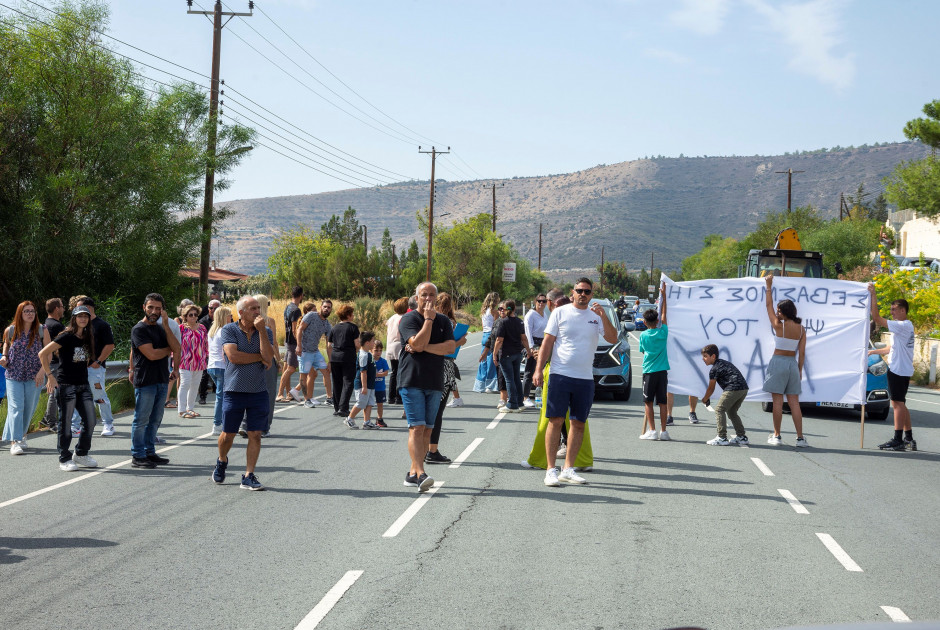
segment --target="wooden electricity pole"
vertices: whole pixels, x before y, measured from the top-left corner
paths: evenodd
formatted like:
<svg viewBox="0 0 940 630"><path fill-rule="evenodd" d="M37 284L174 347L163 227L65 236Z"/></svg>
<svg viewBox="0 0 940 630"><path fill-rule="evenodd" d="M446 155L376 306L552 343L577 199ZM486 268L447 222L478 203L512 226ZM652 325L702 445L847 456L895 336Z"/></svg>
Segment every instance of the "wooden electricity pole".
<svg viewBox="0 0 940 630"><path fill-rule="evenodd" d="M796 173L803 173L806 171L794 171L788 167L787 171L777 171L774 173L781 174L788 174L787 199L787 213L789 214L791 210L792 188L792 175Z"/></svg>
<svg viewBox="0 0 940 630"><path fill-rule="evenodd" d="M218 115L221 36L223 27L235 16L247 17L253 15L253 1L249 1L249 13L223 12L221 0L217 0L213 11L192 11L192 0L187 0L189 14L212 16L213 30L213 41L209 113L209 125L207 147L207 162L204 195L202 238L200 256L199 288L197 298L199 304L205 304L208 292L208 278L213 216L213 206ZM228 20L222 22L223 16L228 16Z"/></svg>
<svg viewBox="0 0 940 630"><path fill-rule="evenodd" d="M419 153L431 154L431 169L430 198L428 220L428 234L427 261L426 282L430 282L432 262L433 215L434 201L435 171L435 163L437 155L444 154L448 154L450 147L448 146L446 151L437 151L435 147L428 151L422 150L419 145Z"/></svg>
<svg viewBox="0 0 940 630"><path fill-rule="evenodd" d="M540 223L539 226L538 254L538 270L541 271L542 253L542 223Z"/></svg>

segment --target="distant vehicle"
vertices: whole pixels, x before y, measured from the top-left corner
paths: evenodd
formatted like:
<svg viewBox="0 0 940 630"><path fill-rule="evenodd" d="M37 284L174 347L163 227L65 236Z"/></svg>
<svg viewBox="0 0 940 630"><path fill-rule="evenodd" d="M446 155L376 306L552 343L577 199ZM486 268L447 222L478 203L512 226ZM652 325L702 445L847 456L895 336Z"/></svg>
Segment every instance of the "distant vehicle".
<svg viewBox="0 0 940 630"><path fill-rule="evenodd" d="M803 250L797 233L793 228L787 228L778 234L774 248L761 250L753 249L749 251L743 271L744 277L764 277L768 275L796 277L804 277L823 278L822 253Z"/></svg>
<svg viewBox="0 0 940 630"><path fill-rule="evenodd" d="M918 257L908 257L901 259L898 263L897 270L909 270L932 269L932 266L938 259L931 257L924 257L922 266L919 255Z"/></svg>
<svg viewBox="0 0 940 630"><path fill-rule="evenodd" d="M940 274L940 259L935 259L930 265L930 271L934 273Z"/></svg>
<svg viewBox="0 0 940 630"><path fill-rule="evenodd" d="M642 315L649 309L657 310L657 306L655 304L648 302L641 302L637 311L635 318L635 330L640 331L647 329Z"/></svg>

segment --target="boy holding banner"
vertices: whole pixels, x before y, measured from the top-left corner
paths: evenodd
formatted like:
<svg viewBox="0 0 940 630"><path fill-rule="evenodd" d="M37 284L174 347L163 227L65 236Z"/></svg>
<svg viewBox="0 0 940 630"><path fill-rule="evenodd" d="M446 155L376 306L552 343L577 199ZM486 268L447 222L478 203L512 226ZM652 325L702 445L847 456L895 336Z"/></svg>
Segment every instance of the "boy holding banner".
<svg viewBox="0 0 940 630"><path fill-rule="evenodd" d="M710 397L714 391L716 384L722 388L723 392L718 402L714 407L716 418L718 435L705 444L722 446L733 444L749 445L745 429L738 412L748 392L747 382L738 368L728 361L719 358L719 348L713 344L708 344L702 350L702 357L705 364L711 367L709 374L709 384L703 398L704 404L708 405ZM727 429L726 414L731 420L737 435L729 441L727 437Z"/></svg>
<svg viewBox="0 0 940 630"><path fill-rule="evenodd" d="M639 351L644 354L642 367L643 377L642 383L644 404L644 432L639 439L652 440L671 440L667 430L667 392L669 364L667 350L668 329L666 315L666 289L663 281L660 291L662 316L660 321L660 315L653 309L648 310L642 315L647 328L640 336ZM654 403L659 404L662 430L658 435L655 429L655 420Z"/></svg>

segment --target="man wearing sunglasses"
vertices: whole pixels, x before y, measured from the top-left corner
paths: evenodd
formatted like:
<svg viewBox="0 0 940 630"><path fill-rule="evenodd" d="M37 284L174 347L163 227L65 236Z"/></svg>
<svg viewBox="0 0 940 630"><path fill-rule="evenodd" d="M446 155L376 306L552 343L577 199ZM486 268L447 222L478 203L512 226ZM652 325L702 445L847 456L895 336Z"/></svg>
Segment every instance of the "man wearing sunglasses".
<svg viewBox="0 0 940 630"><path fill-rule="evenodd" d="M601 335L610 344L616 344L618 333L598 302L590 305L593 288L592 280L582 276L576 283L572 293L572 304L556 308L549 317L532 382L537 387L542 386L542 376L546 361L551 363L551 387L547 390L546 413L549 423L546 433L547 472L544 482L546 486L559 486L561 482L583 484L587 481L575 472L574 465L583 440L584 429L593 400L594 391L593 358ZM571 421L564 467L561 473L555 465L562 425L569 411Z"/></svg>
<svg viewBox="0 0 940 630"><path fill-rule="evenodd" d="M530 351L526 361L526 366L524 374L523 393L523 405L530 408L535 406L532 391L532 379L535 369L537 352L543 341L545 327L548 320L548 315L545 311L548 299L545 294L538 294L535 301L535 307L527 312L524 318L525 334L527 338Z"/></svg>

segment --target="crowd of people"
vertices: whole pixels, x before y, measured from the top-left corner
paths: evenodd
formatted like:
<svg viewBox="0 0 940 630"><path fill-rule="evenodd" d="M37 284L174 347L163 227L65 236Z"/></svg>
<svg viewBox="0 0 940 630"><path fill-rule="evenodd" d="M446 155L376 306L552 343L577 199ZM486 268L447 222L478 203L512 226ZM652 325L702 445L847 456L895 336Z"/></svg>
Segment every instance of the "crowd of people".
<svg viewBox="0 0 940 630"><path fill-rule="evenodd" d="M210 382L215 390L211 435L218 435L218 454L211 478L217 485L225 482L230 452L237 434L247 439L245 472L241 475L241 489L264 490L255 472L263 438L270 435L276 402L294 402L310 409L326 403L349 429L386 428L386 405L401 405L408 428L408 468L403 484L426 493L434 484L424 465L451 462L439 449L444 410L463 405L457 386L461 375L454 358L467 340L465 328L457 325L453 299L426 281L410 296L394 301L394 313L386 323L386 344L356 324L353 305L340 306L335 326L329 320L333 307L331 300L305 301L302 287L293 287L284 315L285 346L282 358L266 295L241 296L233 313L213 295L205 309L185 299L171 318L164 298L155 292L144 297L142 319L132 328L128 375L136 393L131 433L131 467L150 469L170 462L155 452L165 409L176 407L180 419L200 418L195 401L205 404ZM541 416L533 452L523 466L546 468L545 485L587 483L580 474L593 466L587 422L594 396L593 358L600 339L616 344L618 330L593 297L593 281L581 277L567 297L558 288L537 296L523 319L518 304L490 292L482 304L483 346L473 386L474 392L499 394L498 411L512 414L536 407ZM13 456L27 453L27 431L44 385L50 397L42 423L57 433L58 463L63 472L98 466L90 451L99 411L103 437L114 436L114 420L105 385L106 367L116 345L110 325L95 314L95 299L80 294L69 301L69 319L62 322L66 308L59 297L46 301L47 320L41 324L37 307L28 300L18 305L13 322L3 330L0 362L8 405L3 435ZM792 300L772 304L772 277L767 277L766 306L775 348L762 385L773 401L773 431L767 443L780 445L783 399L789 404L799 447L807 447L799 405L807 336ZM664 285L659 306L642 314L646 328L638 340L643 359L644 440L668 441L673 400L668 392L668 307ZM914 336L905 299L892 301L890 321L880 315L872 286L872 320L894 333L892 346L870 351L888 355L888 378L895 423L895 437L879 446L886 450L917 450L905 401L913 367ZM719 357L721 348L709 343L700 352L709 369L708 384L700 399L716 414L717 435L708 445L749 444L739 412L749 387L738 367ZM321 375L327 399L321 404L314 396L316 378ZM695 397L690 397L690 422L697 423ZM178 383L177 404L169 397L172 384ZM718 386L723 391L713 408L709 403ZM659 405L661 428L656 428L654 406ZM730 418L736 435L729 439L726 419ZM298 385L291 387L292 374L299 373ZM319 349L325 339L327 358Z"/></svg>

